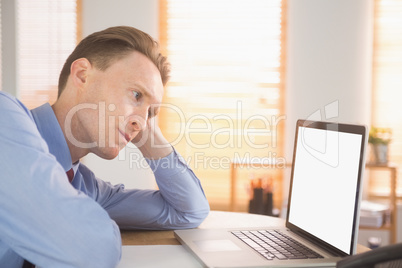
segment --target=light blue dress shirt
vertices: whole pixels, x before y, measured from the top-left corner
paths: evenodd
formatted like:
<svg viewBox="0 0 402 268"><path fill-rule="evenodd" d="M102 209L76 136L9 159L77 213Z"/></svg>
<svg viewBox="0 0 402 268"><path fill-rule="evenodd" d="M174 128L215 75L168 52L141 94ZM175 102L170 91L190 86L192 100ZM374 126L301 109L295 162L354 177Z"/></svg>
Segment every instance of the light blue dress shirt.
<svg viewBox="0 0 402 268"><path fill-rule="evenodd" d="M73 165L66 141L51 106L47 104L30 111L15 98L0 91L0 267L21 267L25 258L40 267L115 267L121 258L121 241L119 227L123 229L171 229L192 228L198 226L209 213L209 206L199 181L192 171L175 151L165 158L148 162L155 175L159 190L146 190L124 189L123 185L112 185L99 179L84 165L80 163ZM67 179L66 171L73 167L76 173L71 185Z"/></svg>

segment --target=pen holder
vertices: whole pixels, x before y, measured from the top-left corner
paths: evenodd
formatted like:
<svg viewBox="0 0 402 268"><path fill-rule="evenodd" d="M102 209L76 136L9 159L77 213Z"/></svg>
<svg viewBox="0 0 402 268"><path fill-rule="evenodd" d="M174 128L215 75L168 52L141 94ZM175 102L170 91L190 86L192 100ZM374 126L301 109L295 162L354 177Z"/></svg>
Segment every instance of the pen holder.
<svg viewBox="0 0 402 268"><path fill-rule="evenodd" d="M273 193L269 192L264 194L264 192L262 188L256 188L254 189L253 190L253 198L250 200L249 205L249 213L256 214L260 214L264 215L273 216Z"/></svg>
<svg viewBox="0 0 402 268"><path fill-rule="evenodd" d="M262 188L261 188L254 188L253 191L253 197L250 201L249 206L249 213L258 214L263 214L264 212L263 190Z"/></svg>
<svg viewBox="0 0 402 268"><path fill-rule="evenodd" d="M273 216L273 194L274 193L270 192L266 194L266 198L264 206L264 215Z"/></svg>

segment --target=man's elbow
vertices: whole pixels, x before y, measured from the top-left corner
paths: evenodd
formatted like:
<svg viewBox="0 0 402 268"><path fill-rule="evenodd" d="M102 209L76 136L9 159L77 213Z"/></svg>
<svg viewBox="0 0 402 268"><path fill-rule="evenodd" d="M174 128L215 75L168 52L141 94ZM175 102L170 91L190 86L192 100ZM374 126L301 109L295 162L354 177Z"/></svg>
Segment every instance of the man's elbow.
<svg viewBox="0 0 402 268"><path fill-rule="evenodd" d="M183 225L185 226L182 226L183 229L196 228L204 221L209 214L210 210L209 204L208 206L205 206L205 208L196 212L197 213L192 213L192 214L186 217L186 224Z"/></svg>
<svg viewBox="0 0 402 268"><path fill-rule="evenodd" d="M202 211L194 221L193 223L193 227L190 228L193 228L199 227L199 225L206 219L209 214L210 210L208 206L208 209L203 211L203 213Z"/></svg>

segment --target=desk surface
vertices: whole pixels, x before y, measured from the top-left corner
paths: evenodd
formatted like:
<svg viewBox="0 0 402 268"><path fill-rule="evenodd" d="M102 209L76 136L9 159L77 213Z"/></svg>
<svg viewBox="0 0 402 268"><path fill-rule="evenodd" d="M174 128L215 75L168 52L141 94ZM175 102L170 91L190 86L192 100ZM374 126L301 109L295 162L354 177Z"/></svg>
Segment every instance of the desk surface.
<svg viewBox="0 0 402 268"><path fill-rule="evenodd" d="M284 219L254 214L217 211L211 211L209 215L203 223L198 227L201 229L236 228L268 228L271 226L276 226L284 224ZM123 245L180 245L179 241L174 237L173 231L121 231ZM365 247L358 244L357 252L359 253L369 250Z"/></svg>
<svg viewBox="0 0 402 268"><path fill-rule="evenodd" d="M237 228L248 228L253 227L260 228L268 227L272 225L278 226L284 221L278 218L246 213L227 212L219 211L211 211L207 218L205 220L198 228L202 229ZM169 230L170 231L121 231L123 245L181 245L174 236L173 231Z"/></svg>

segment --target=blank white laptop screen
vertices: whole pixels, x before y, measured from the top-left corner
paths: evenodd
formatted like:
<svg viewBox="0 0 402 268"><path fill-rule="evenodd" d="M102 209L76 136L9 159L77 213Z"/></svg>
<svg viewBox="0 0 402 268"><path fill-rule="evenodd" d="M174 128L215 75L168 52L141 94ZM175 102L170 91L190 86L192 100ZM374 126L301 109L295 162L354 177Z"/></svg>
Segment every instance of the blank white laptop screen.
<svg viewBox="0 0 402 268"><path fill-rule="evenodd" d="M293 176L291 199L289 210L289 222L339 249L345 253L349 253L352 241L353 224L359 167L362 139L362 135L299 126Z"/></svg>

